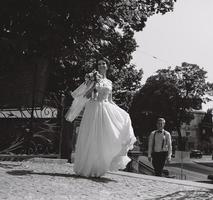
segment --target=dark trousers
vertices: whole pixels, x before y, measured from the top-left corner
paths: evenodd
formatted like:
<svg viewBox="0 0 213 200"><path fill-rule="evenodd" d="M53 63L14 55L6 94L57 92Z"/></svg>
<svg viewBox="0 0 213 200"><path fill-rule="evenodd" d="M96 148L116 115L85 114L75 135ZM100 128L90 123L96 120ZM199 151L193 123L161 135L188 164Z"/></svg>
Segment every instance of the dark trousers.
<svg viewBox="0 0 213 200"><path fill-rule="evenodd" d="M162 176L163 169L168 155L168 152L153 152L152 155L152 163L155 173L156 176Z"/></svg>

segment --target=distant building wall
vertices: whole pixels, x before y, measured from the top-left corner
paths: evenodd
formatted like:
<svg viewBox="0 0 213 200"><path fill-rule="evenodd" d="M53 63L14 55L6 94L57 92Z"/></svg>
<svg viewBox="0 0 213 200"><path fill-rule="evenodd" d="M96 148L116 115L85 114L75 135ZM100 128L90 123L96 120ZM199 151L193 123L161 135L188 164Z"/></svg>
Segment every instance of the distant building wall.
<svg viewBox="0 0 213 200"><path fill-rule="evenodd" d="M199 145L200 126L199 126L203 119L205 115L205 112L203 111L193 111L194 117L194 119L189 123L191 124L186 124L184 123L181 128L181 131L182 137L186 138L186 148L187 150L196 149L200 146Z"/></svg>

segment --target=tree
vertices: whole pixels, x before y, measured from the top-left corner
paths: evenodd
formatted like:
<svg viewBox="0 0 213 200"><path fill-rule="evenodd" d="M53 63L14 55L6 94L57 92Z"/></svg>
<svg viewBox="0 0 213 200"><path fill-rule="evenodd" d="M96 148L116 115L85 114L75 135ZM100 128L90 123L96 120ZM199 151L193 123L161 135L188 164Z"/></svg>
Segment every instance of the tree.
<svg viewBox="0 0 213 200"><path fill-rule="evenodd" d="M154 75L148 78L145 84L135 96L132 106L131 110L131 114L135 120L136 126L141 127L139 123L144 123L139 120L143 113L151 115L155 118L161 116L166 118L168 128L171 130L175 130L178 132L179 140L179 148L181 148L181 142L182 140L180 128L183 123L189 123L193 118L193 109L197 110L201 108L202 103L208 100L205 96L206 93L211 90L211 85L206 80L206 71L195 64L183 63L182 62L182 66L177 66L173 70L170 68L166 69L158 70L156 75ZM141 126L147 126L145 124Z"/></svg>
<svg viewBox="0 0 213 200"><path fill-rule="evenodd" d="M156 13L160 13L164 14L169 11L172 11L175 0L126 0L128 1L116 0L109 1L103 0L63 0L59 1L55 0L5 0L1 2L0 14L0 30L1 46L7 43L7 47L10 54L4 51L5 55L0 67L6 69L9 64L17 66L22 61L32 57L38 57L47 60L50 66L52 80L56 81L54 86L49 89L57 88L59 92L65 91L66 86L64 85L68 84L70 89L75 88L82 80L84 72L86 72L92 68L87 65L90 60L100 54L109 58L113 67L120 70L127 65L128 65L131 59L131 53L136 49L136 43L133 38L134 32L144 29L147 18Z"/></svg>
<svg viewBox="0 0 213 200"><path fill-rule="evenodd" d="M121 104L120 97L128 97L127 100L131 99L132 92L140 86L140 80L142 76L142 71L136 70L135 66L130 65L131 53L135 51L136 47L136 43L134 39L134 31L140 31L144 28L147 18L157 13L165 14L167 12L172 11L175 0L128 0L124 1L120 0L41 0L1 0L0 17L0 47L4 47L2 52L3 58L0 62L0 72L7 70L9 74L12 68L16 68L28 60L39 58L49 65L49 77L48 92L56 94L59 102L63 95L68 96L68 91L74 89L83 81L85 73L91 71L95 63L95 59L101 55L108 58L111 62L109 73L110 79L115 82L115 99L123 108L128 109L129 103ZM125 75L121 79L121 74Z"/></svg>

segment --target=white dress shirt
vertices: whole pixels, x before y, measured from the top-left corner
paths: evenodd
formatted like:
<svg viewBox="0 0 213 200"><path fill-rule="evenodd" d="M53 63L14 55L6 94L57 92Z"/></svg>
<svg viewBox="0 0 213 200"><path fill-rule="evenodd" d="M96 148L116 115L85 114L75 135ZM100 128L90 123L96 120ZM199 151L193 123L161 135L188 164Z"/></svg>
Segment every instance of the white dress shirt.
<svg viewBox="0 0 213 200"><path fill-rule="evenodd" d="M172 152L172 147L171 136L169 132L164 130L160 131L158 130L151 132L151 133L149 137L148 152L148 156L151 157L152 152L159 152L168 151L168 157L171 158Z"/></svg>

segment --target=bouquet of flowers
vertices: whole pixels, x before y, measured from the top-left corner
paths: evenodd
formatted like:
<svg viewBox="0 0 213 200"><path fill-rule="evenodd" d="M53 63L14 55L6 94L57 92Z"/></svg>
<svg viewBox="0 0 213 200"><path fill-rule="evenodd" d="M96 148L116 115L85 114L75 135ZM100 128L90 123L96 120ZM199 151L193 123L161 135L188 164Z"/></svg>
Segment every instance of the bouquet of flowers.
<svg viewBox="0 0 213 200"><path fill-rule="evenodd" d="M98 71L94 70L92 72L85 75L85 78L86 84L93 83L95 84L93 85L95 85L100 82L100 81L102 77L101 75ZM94 90L94 95L97 96L97 89L95 88L94 88L93 92Z"/></svg>
<svg viewBox="0 0 213 200"><path fill-rule="evenodd" d="M101 74L99 74L99 72L95 70L94 70L90 73L88 73L85 75L85 79L87 83L89 81L97 83L99 82L101 78Z"/></svg>

